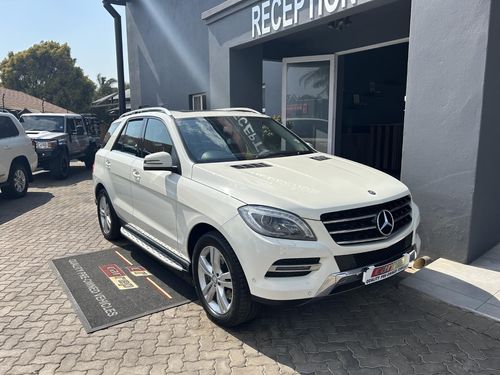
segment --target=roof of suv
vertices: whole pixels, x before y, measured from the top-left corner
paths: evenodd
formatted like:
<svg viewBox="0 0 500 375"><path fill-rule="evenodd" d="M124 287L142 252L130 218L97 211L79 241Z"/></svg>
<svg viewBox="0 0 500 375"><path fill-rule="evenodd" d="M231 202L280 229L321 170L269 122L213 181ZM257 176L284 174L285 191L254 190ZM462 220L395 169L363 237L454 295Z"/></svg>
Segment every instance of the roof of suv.
<svg viewBox="0 0 500 375"><path fill-rule="evenodd" d="M52 116L69 117L82 117L81 115L72 113L65 114L63 113L27 113L22 115L21 116L21 117L36 116L49 116L54 117Z"/></svg>
<svg viewBox="0 0 500 375"><path fill-rule="evenodd" d="M163 113L168 115L176 119L190 118L199 117L219 117L223 116L254 117L268 117L268 116L257 111L249 108L227 108L211 110L201 111L171 111L165 108L159 107L153 107L151 108L145 108L128 112L122 115L121 118L127 117L133 115L146 115L154 113Z"/></svg>

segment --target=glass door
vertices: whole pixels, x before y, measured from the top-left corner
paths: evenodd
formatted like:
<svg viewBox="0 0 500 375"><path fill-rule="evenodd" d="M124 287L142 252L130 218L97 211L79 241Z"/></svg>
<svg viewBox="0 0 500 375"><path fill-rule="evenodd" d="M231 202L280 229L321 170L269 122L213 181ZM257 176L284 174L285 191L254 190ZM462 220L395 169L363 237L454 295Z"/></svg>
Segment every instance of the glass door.
<svg viewBox="0 0 500 375"><path fill-rule="evenodd" d="M283 84L282 107L282 121L287 127L319 151L333 153L332 131L333 124L334 73L335 56L327 56L289 58L283 60Z"/></svg>

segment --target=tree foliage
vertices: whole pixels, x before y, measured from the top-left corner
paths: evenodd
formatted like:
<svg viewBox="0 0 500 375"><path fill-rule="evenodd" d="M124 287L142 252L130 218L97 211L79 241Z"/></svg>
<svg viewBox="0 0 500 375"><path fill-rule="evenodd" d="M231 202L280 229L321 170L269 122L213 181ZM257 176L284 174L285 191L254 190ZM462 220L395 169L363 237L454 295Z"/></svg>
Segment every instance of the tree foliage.
<svg viewBox="0 0 500 375"><path fill-rule="evenodd" d="M103 97L117 92L118 90L116 86L117 82L118 81L114 78L108 78L105 76L99 73L97 76L97 81L98 85L96 90L95 93L94 99L96 100Z"/></svg>
<svg viewBox="0 0 500 375"><path fill-rule="evenodd" d="M88 77L84 75L83 70L75 64L76 60L71 57L70 46L52 41L47 41L34 45L26 50L17 53L9 52L8 56L0 63L0 80L4 87L24 92L31 95L48 101L75 112L85 112L89 110L94 95L95 85Z"/></svg>

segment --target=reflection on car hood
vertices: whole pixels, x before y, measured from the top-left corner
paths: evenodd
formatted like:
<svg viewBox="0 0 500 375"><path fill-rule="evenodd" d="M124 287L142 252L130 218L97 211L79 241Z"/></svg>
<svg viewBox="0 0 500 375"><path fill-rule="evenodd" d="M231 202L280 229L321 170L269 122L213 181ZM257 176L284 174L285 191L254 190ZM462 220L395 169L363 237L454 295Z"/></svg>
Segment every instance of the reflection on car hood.
<svg viewBox="0 0 500 375"><path fill-rule="evenodd" d="M325 154L316 154L256 160L268 166L262 167L238 169L233 165L243 165L256 163L254 161L196 164L193 168L192 179L225 193L247 204L259 204L283 209L297 214L305 218L318 220L323 213L385 202L408 194L408 188L398 180L382 172L355 162ZM329 159L319 161L311 158L322 155ZM376 195L369 194L368 190L375 191Z"/></svg>
<svg viewBox="0 0 500 375"><path fill-rule="evenodd" d="M59 132L40 131L26 130L26 134L32 139L41 140L46 140L57 139L65 136L65 133Z"/></svg>

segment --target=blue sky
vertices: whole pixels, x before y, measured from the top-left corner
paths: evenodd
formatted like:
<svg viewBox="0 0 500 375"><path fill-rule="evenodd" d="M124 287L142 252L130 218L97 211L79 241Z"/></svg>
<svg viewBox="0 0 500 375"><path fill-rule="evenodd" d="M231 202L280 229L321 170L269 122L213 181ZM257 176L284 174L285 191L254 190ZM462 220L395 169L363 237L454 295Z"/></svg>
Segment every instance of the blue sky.
<svg viewBox="0 0 500 375"><path fill-rule="evenodd" d="M32 45L41 41L53 40L62 43L67 42L71 48L73 58L77 59L76 64L82 68L85 74L95 81L98 73L116 78L116 62L113 19L102 6L102 0L0 0L1 27L0 32L0 60L4 59L9 51L18 51L26 49ZM125 61L125 79L128 83L128 68L126 50L125 13L123 7L114 6L122 15Z"/></svg>

